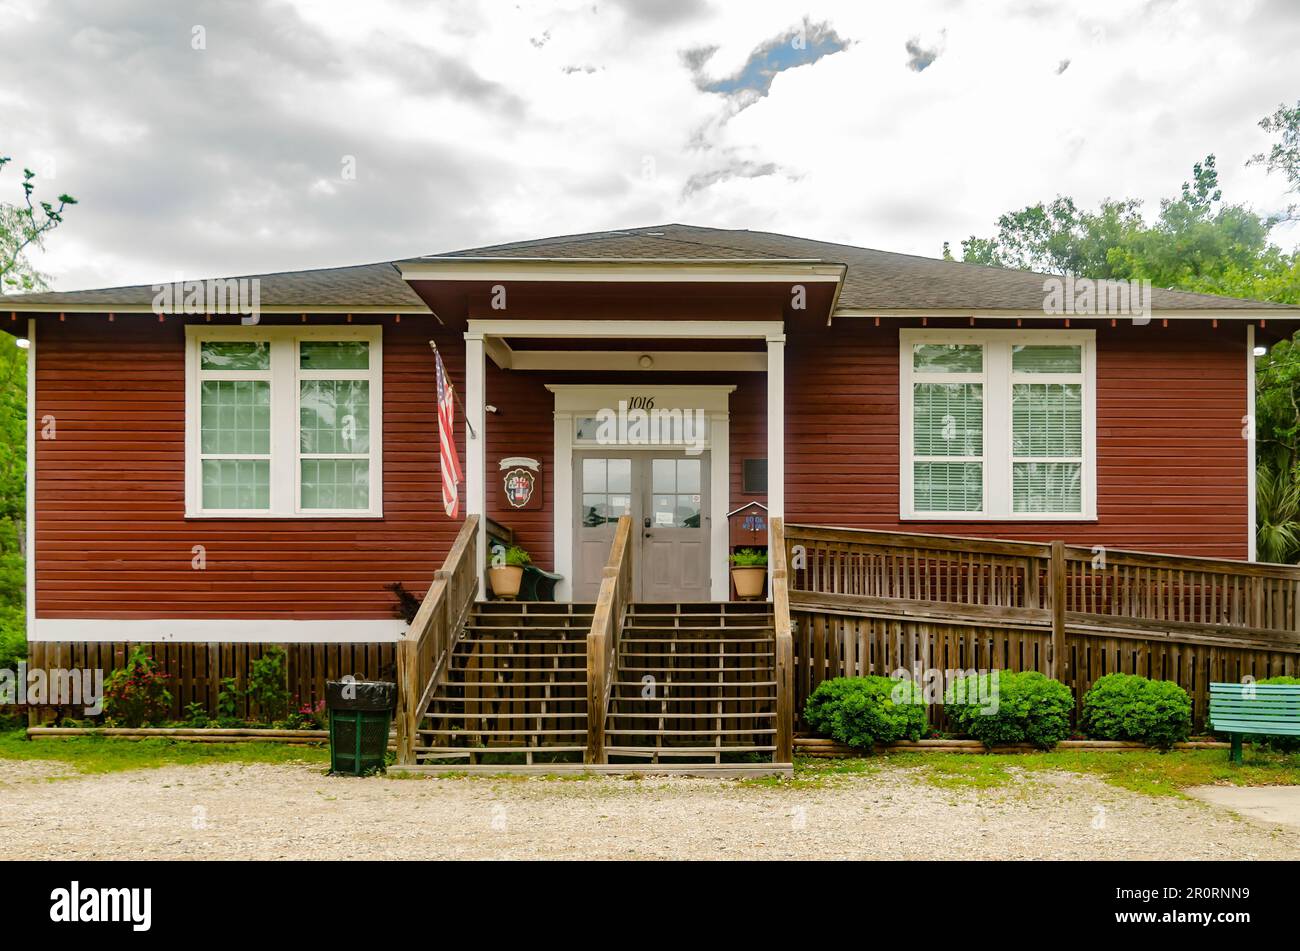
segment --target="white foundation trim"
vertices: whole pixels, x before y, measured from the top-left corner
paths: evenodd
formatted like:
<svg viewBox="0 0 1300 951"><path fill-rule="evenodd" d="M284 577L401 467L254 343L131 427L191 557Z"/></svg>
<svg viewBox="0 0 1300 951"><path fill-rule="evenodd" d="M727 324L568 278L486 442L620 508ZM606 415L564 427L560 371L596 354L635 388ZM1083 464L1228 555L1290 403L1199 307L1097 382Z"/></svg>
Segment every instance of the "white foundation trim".
<svg viewBox="0 0 1300 951"><path fill-rule="evenodd" d="M709 417L710 487L709 535L710 551L710 597L716 601L728 600L730 593L730 577L727 560L729 535L726 514L730 509L729 396L737 388L733 385L641 385L620 383L611 385L567 384L549 384L546 388L555 394L554 427L553 431L554 487L552 500L555 571L564 577L555 590L557 600L568 600L572 598L573 554L573 454L575 450L597 448L590 445L575 445L574 419L594 414L603 407L615 407L631 395L654 397L656 409L690 408L703 410ZM630 450L662 450L674 448L661 445L609 447Z"/></svg>
<svg viewBox="0 0 1300 951"><path fill-rule="evenodd" d="M53 642L82 642L273 643L379 643L395 642L408 626L401 620L339 620L155 619L60 619L38 619L27 633L30 641Z"/></svg>
<svg viewBox="0 0 1300 951"><path fill-rule="evenodd" d="M1247 440L1246 462L1247 466L1248 516L1247 528L1248 540L1248 560L1253 562L1257 560L1257 533L1256 529L1257 515L1256 408L1255 364L1256 360L1254 353L1256 335L1254 323L1246 325L1246 371L1247 417L1245 429Z"/></svg>

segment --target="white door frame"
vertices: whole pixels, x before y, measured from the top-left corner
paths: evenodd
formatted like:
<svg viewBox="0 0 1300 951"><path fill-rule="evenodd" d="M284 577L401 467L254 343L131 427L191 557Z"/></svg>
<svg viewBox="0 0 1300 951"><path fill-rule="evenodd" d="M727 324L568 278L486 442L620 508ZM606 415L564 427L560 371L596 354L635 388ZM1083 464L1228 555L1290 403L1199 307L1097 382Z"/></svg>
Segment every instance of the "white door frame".
<svg viewBox="0 0 1300 951"><path fill-rule="evenodd" d="M698 385L642 384L634 380L615 384L549 384L545 387L555 395L553 438L553 510L554 568L564 579L557 584L556 600L570 600L574 567L573 450L600 447L575 444L574 420L606 408L613 408L633 395L654 396L656 409L690 408L704 410L709 421L709 439L705 447L710 453L709 529L710 597L717 602L730 599L730 577L727 565L730 474L729 437L729 395L738 388L734 385ZM621 449L665 450L671 446L617 446Z"/></svg>

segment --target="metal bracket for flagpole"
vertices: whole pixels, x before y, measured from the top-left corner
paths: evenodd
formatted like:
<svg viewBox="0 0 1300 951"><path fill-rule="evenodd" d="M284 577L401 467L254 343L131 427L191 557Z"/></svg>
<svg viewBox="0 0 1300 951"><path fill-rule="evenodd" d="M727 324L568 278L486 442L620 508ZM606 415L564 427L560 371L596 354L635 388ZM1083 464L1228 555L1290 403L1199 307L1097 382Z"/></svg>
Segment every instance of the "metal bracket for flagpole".
<svg viewBox="0 0 1300 951"><path fill-rule="evenodd" d="M453 384L448 377L447 385L451 389L454 400L461 405L462 413L465 419L465 424L469 431L471 438L477 440L477 434L470 420L466 406L460 398ZM432 350L437 354L438 348L435 341L430 340L429 344Z"/></svg>

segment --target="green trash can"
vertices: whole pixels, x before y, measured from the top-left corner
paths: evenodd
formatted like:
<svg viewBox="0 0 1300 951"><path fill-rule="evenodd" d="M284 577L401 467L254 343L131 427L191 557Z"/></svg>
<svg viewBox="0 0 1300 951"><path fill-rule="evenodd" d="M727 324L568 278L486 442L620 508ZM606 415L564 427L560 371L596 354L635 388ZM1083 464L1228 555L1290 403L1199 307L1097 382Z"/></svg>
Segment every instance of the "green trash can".
<svg viewBox="0 0 1300 951"><path fill-rule="evenodd" d="M396 684L389 682L344 680L326 682L326 696L329 719L331 774L362 776L384 768L392 714L396 698Z"/></svg>

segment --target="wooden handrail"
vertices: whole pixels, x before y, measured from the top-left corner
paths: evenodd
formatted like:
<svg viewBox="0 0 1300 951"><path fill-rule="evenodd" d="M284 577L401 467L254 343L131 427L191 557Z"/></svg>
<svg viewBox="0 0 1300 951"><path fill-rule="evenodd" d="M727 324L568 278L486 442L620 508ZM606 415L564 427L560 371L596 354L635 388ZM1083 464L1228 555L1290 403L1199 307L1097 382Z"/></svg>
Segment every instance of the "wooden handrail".
<svg viewBox="0 0 1300 951"><path fill-rule="evenodd" d="M770 521L769 555L772 568L772 594L775 632L776 736L774 762L789 763L793 761L794 695L793 662L793 643L789 588L788 555L783 518L774 516Z"/></svg>
<svg viewBox="0 0 1300 951"><path fill-rule="evenodd" d="M797 555L789 584L793 592L851 596L914 605L955 605L1026 622L1048 612L1053 630L1051 661L1065 673L1065 616L1085 615L1118 627L1150 628L1153 624L1217 634L1235 627L1294 642L1300 635L1300 567L1113 549L1070 546L1062 542L1040 543L814 526L786 525L786 546Z"/></svg>
<svg viewBox="0 0 1300 951"><path fill-rule="evenodd" d="M625 515L619 518L608 561L602 571L602 579L587 642L587 747L584 759L586 763L602 764L607 761L605 746L605 720L626 607L630 600L632 581L632 517Z"/></svg>
<svg viewBox="0 0 1300 951"><path fill-rule="evenodd" d="M397 642L396 661L398 689L397 731L398 761L403 764L415 764L419 724L438 678L442 673L463 630L466 617L478 594L479 574L478 532L479 516L470 514L466 519L441 568L435 571L433 580L412 623Z"/></svg>

